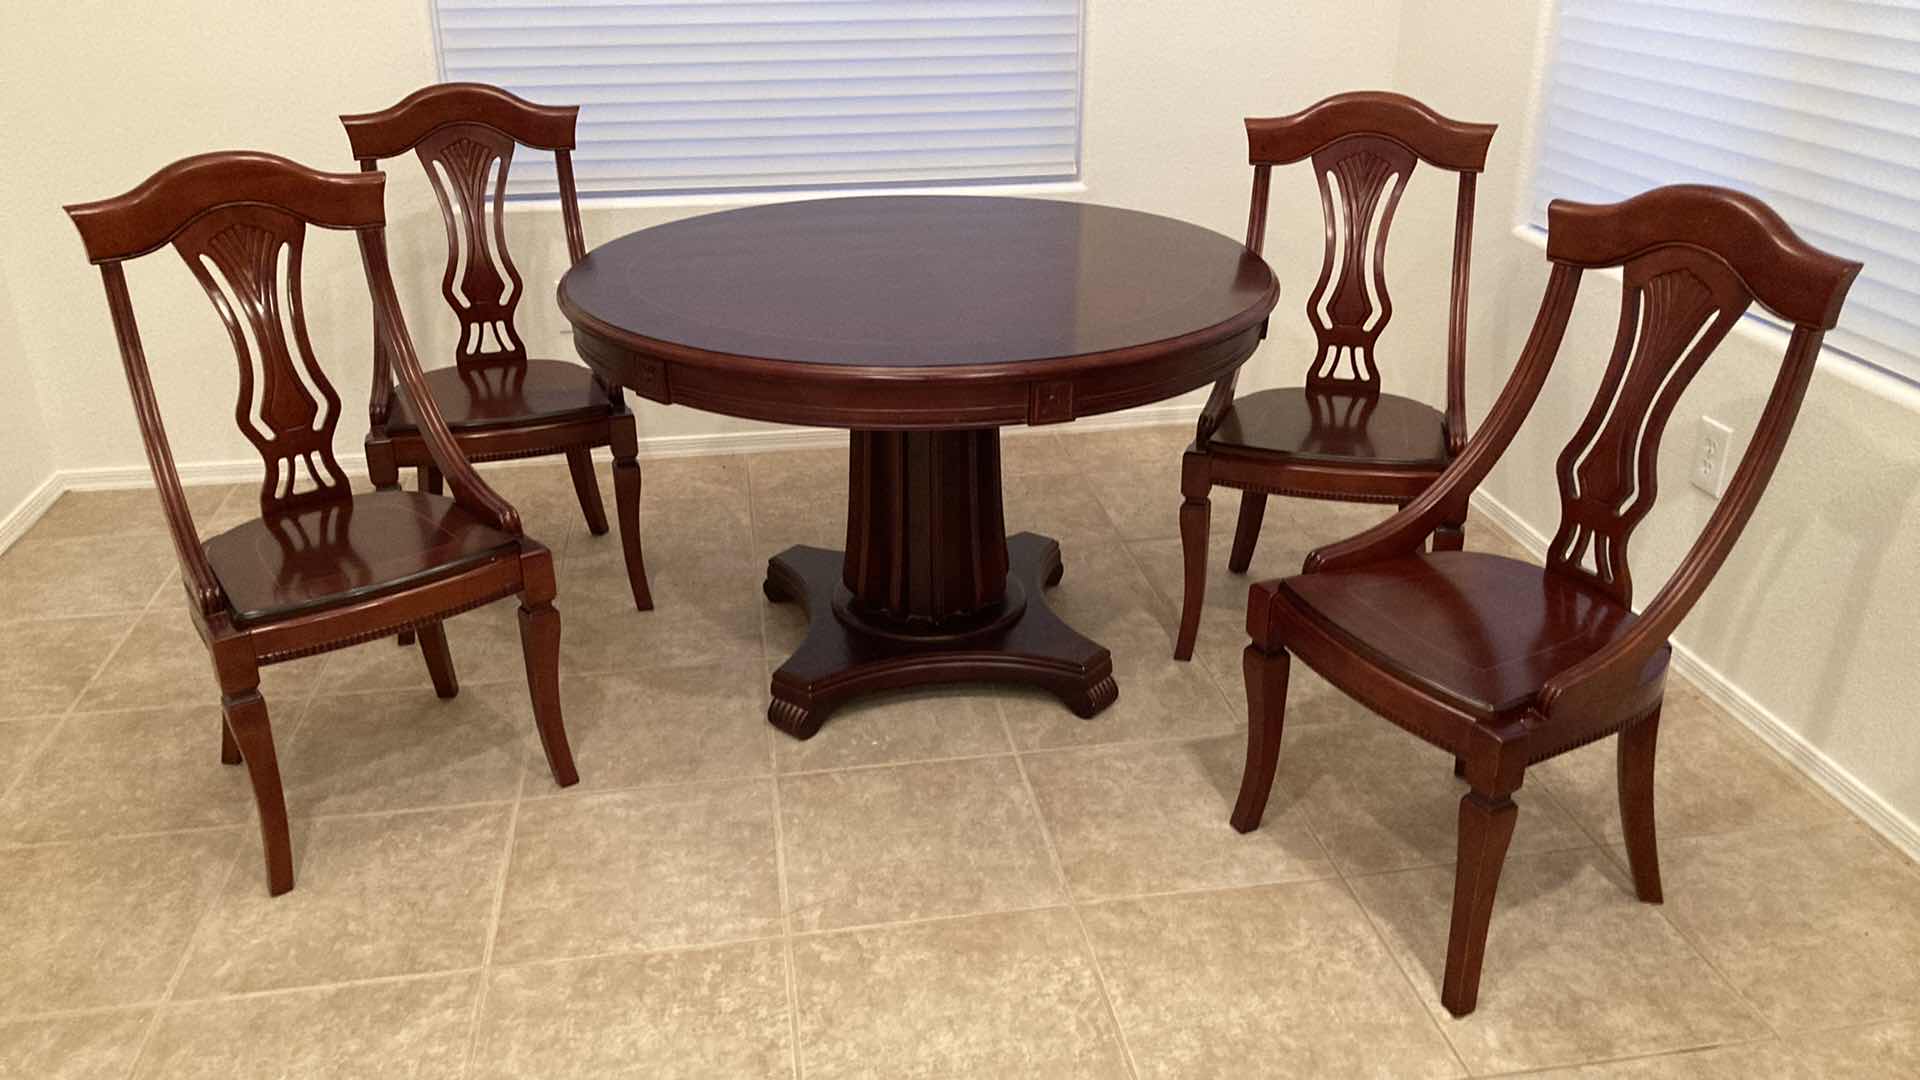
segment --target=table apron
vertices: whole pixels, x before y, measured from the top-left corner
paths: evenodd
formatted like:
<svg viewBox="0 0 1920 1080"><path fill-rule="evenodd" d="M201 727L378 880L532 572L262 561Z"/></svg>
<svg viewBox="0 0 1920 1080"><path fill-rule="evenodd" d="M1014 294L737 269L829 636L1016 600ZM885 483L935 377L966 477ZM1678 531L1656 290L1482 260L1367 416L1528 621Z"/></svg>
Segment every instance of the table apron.
<svg viewBox="0 0 1920 1080"><path fill-rule="evenodd" d="M695 361L611 339L585 326L576 326L575 343L581 359L604 378L650 400L732 416L780 423L865 430L950 430L1024 424L1053 424L1164 400L1218 380L1248 360L1262 337L1257 323L1227 337L1170 349L1149 345L1101 356L1007 365L1009 372L987 371L939 379L937 368L911 368L885 372L820 364L782 364L760 361Z"/></svg>

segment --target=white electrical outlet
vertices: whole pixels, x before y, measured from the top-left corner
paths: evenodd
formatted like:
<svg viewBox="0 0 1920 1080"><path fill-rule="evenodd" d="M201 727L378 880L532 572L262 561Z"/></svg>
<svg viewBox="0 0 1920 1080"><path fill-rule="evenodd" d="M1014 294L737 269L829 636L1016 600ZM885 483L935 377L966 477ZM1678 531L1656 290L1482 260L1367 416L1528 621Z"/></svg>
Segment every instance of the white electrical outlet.
<svg viewBox="0 0 1920 1080"><path fill-rule="evenodd" d="M1724 495L1731 466L1729 460L1733 433L1729 426L1703 414L1699 422L1698 434L1691 472L1691 483L1696 487L1717 499Z"/></svg>

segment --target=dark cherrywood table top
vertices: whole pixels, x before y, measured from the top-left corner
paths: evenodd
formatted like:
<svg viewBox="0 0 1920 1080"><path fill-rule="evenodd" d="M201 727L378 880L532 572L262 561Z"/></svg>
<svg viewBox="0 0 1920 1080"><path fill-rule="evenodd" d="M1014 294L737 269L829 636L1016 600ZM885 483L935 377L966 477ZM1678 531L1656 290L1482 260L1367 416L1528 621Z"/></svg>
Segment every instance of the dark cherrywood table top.
<svg viewBox="0 0 1920 1080"><path fill-rule="evenodd" d="M789 202L714 213L639 231L595 248L561 280L558 302L576 328L582 355L604 374L651 398L734 415L855 428L948 428L1059 421L1161 399L1207 383L1246 357L1279 293L1271 268L1238 241L1188 223L1141 212L1081 203L993 197L883 196Z"/></svg>

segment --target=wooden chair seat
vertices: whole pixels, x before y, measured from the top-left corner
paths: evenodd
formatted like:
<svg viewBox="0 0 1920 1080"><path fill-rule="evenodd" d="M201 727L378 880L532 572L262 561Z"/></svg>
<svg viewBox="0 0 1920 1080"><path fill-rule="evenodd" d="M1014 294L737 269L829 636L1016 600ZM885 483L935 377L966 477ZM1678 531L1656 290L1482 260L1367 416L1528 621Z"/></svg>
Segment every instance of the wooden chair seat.
<svg viewBox="0 0 1920 1080"><path fill-rule="evenodd" d="M607 418L615 409L607 390L581 365L558 360L531 359L520 365L463 370L455 366L425 371L426 383L452 431L457 432ZM396 395L387 423L388 433L417 432L419 424L405 395Z"/></svg>
<svg viewBox="0 0 1920 1080"><path fill-rule="evenodd" d="M1546 680L1622 637L1635 619L1630 610L1597 588L1526 562L1484 553L1437 552L1424 556L1384 560L1351 570L1301 575L1254 587L1272 603L1287 605L1285 615L1309 621L1396 678L1486 721L1503 720L1533 705ZM1669 651L1662 648L1641 672L1641 686L1658 687L1664 675Z"/></svg>
<svg viewBox="0 0 1920 1080"><path fill-rule="evenodd" d="M1374 466L1443 469L1449 460L1445 414L1428 404L1393 394L1361 395L1296 387L1262 390L1235 400L1210 438L1209 446L1214 454L1309 460L1335 464L1361 462Z"/></svg>
<svg viewBox="0 0 1920 1080"><path fill-rule="evenodd" d="M278 513L237 526L204 542L208 562L229 600L238 626L353 604L451 576L498 558L518 556L520 538L486 525L449 498L414 492L387 491L356 495L350 501Z"/></svg>

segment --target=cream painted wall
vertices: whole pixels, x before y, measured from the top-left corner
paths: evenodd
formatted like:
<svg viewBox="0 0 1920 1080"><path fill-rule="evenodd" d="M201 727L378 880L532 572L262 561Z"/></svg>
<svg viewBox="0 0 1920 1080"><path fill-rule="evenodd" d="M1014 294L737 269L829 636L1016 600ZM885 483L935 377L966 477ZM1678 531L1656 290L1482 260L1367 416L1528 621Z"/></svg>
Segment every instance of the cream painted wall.
<svg viewBox="0 0 1920 1080"><path fill-rule="evenodd" d="M9 365L14 373L5 392L0 392L0 460L6 463L0 471L0 521L8 520L43 488L54 473L54 463L33 379L26 372L28 365L4 277L0 277L0 362ZM5 235L5 218L0 215L0 235Z"/></svg>
<svg viewBox="0 0 1920 1080"><path fill-rule="evenodd" d="M77 472L145 468L96 275L59 205L119 193L177 157L214 148L266 148L318 166L352 169L336 114L380 108L436 76L425 0L334 0L325 4L228 0L157 0L142 5L135 34L123 5L17 0L0 13L10 137L35 157L3 194L12 225L0 268L18 314L21 360L37 384L54 463ZM1199 19L1184 5L1091 0L1087 34L1084 191L1070 196L1169 214L1238 236L1244 226L1248 179L1240 116L1284 112L1342 88L1390 80L1399 14L1398 0L1364 0L1306 10L1259 0L1224 0ZM182 266L170 256L133 264L129 278L174 448L184 467L246 462L252 454L231 423L235 382L232 357L216 318ZM316 348L347 405L338 445L356 450L363 431L371 322L353 244L343 236L315 233L307 240L307 307ZM417 345L430 365L452 348L451 318L437 296L445 242L424 176L410 159L397 167L388 198L396 271ZM566 326L549 299L566 258L558 215L550 209L517 214L508 241L529 286L521 329L537 352L572 357ZM718 205L646 205L588 201L584 220L590 243ZM643 440L754 430L765 426L645 403L639 411ZM1280 192L1281 220L1312 220L1312 186ZM1302 296L1312 280L1298 261L1282 270L1288 294ZM1304 342L1304 324L1275 321L1277 342ZM1256 380L1284 377L1271 361L1258 361Z"/></svg>
<svg viewBox="0 0 1920 1080"><path fill-rule="evenodd" d="M1920 683L1913 647L1920 629L1920 393L1834 357L1820 365L1776 477L1736 550L1674 640L1721 680L1712 689L1818 775L1856 783L1892 813L1880 822L1910 845L1920 836L1920 762L1914 718ZM1547 274L1541 243L1514 235L1528 162L1527 133L1537 82L1536 50L1552 5L1511 0L1463 0L1436 6L1409 0L1404 9L1395 85L1456 117L1502 124L1484 183L1476 242L1470 361L1471 417L1483 416L1510 370L1534 318ZM1633 537L1632 559L1641 600L1649 598L1694 540L1715 503L1687 483L1686 465L1703 412L1750 434L1779 363L1783 337L1745 328L1729 339L1683 397L1668 430L1660 472L1662 500ZM1530 421L1483 489L1537 534L1552 535L1559 515L1551 463L1591 401L1614 332L1620 299L1619 279L1589 274L1556 368ZM1408 303L1408 312L1424 312L1444 300L1430 293ZM1440 373L1430 369L1425 384L1438 388Z"/></svg>

